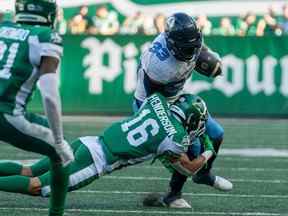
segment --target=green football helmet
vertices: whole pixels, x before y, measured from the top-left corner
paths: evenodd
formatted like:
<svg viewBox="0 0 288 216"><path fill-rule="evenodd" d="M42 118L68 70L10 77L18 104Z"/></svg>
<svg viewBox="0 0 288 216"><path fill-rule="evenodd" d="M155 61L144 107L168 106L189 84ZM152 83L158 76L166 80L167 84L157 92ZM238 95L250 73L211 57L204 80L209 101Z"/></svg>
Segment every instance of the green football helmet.
<svg viewBox="0 0 288 216"><path fill-rule="evenodd" d="M204 101L201 97L195 95L189 94L183 94L171 105L170 110L175 114L183 122L185 127L187 131L190 135L191 136L195 138L200 136L204 133L206 129L205 124L208 118L208 112L207 107Z"/></svg>
<svg viewBox="0 0 288 216"><path fill-rule="evenodd" d="M34 25L36 24L41 25L49 26L53 28L55 24L57 7L56 0L16 0L15 7L15 19L17 23L22 23Z"/></svg>

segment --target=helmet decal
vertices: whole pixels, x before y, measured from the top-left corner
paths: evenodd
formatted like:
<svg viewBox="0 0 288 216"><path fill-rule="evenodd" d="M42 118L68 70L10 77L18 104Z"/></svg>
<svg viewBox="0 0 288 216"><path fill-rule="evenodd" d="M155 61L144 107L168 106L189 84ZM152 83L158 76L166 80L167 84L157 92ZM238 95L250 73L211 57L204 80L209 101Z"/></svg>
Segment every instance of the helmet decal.
<svg viewBox="0 0 288 216"><path fill-rule="evenodd" d="M197 96L190 94L183 94L178 98L170 108L171 112L175 114L182 120L183 125L192 138L198 137L202 135L205 131L206 130L205 125L208 118L208 111L205 102L198 96Z"/></svg>

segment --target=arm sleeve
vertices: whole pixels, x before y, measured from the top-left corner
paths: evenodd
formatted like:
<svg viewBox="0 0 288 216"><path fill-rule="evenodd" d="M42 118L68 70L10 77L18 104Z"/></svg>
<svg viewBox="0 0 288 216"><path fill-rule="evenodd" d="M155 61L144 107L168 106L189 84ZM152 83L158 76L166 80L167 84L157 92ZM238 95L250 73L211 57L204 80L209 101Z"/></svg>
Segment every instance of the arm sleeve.
<svg viewBox="0 0 288 216"><path fill-rule="evenodd" d="M61 46L51 43L41 43L41 50L40 54L41 58L43 56L47 56L57 58L59 60L60 60L63 52L63 48Z"/></svg>
<svg viewBox="0 0 288 216"><path fill-rule="evenodd" d="M51 130L52 130L54 139L56 144L62 143L63 139L64 141L63 134L63 129L61 117L61 102L58 87L58 79L56 73L48 73L41 76L38 82L38 86L40 90L46 115L47 116L49 125Z"/></svg>

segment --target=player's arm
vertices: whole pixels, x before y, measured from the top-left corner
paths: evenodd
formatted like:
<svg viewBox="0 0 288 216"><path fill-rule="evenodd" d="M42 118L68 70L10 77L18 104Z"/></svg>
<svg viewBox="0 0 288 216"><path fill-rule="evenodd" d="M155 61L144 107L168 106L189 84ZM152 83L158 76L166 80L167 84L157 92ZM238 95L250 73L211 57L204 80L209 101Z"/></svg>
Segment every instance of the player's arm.
<svg viewBox="0 0 288 216"><path fill-rule="evenodd" d="M73 153L68 143L64 139L63 133L63 129L61 115L61 102L58 87L58 77L56 73L58 67L59 61L57 58L50 56L42 56L40 65L39 69L40 73L40 77L38 82L38 86L40 90L42 98L45 111L48 121L50 128L52 131L54 139L54 147L56 151L60 157L64 166L70 163L74 158Z"/></svg>
<svg viewBox="0 0 288 216"><path fill-rule="evenodd" d="M222 74L222 64L221 59L218 53L214 52L210 49L204 44L203 43L200 54L196 62L195 70L201 74L206 76L209 77L215 77Z"/></svg>
<svg viewBox="0 0 288 216"><path fill-rule="evenodd" d="M196 158L192 160L189 159L186 153L182 153L178 159L176 161L175 159L170 161L171 162L171 166L179 172L184 175L189 176L196 174L206 163L215 153L214 148L212 143L207 135L202 136L204 148L204 152Z"/></svg>
<svg viewBox="0 0 288 216"><path fill-rule="evenodd" d="M206 151L196 158L192 160L189 159L186 153L183 153L178 160L172 163L172 167L180 173L187 176L191 176L195 174L205 165L208 160L212 157L213 153L212 151L208 152L209 151L206 152Z"/></svg>

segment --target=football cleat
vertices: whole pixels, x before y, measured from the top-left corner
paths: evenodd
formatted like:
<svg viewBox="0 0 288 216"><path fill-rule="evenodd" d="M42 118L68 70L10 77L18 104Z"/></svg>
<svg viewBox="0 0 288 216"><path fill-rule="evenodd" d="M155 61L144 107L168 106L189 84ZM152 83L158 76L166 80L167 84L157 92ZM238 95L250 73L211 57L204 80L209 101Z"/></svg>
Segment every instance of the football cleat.
<svg viewBox="0 0 288 216"><path fill-rule="evenodd" d="M181 198L180 199L176 199L170 203L168 205L169 208L192 208L191 206L185 199Z"/></svg>
<svg viewBox="0 0 288 216"><path fill-rule="evenodd" d="M228 180L222 177L218 176L216 176L215 179L215 181L213 185L214 188L222 191L229 191L233 189L233 184Z"/></svg>
<svg viewBox="0 0 288 216"><path fill-rule="evenodd" d="M222 177L213 175L210 173L206 173L204 174L197 174L192 178L195 183L199 184L203 184L211 186L215 188L216 189L223 191L229 191L233 189L233 184L228 180Z"/></svg>

